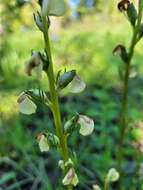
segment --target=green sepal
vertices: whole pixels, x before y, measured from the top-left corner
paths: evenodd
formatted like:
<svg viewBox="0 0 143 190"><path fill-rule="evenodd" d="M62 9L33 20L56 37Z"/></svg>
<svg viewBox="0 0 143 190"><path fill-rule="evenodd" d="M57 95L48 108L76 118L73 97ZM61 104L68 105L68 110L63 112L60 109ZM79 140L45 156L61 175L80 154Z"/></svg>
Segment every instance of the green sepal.
<svg viewBox="0 0 143 190"><path fill-rule="evenodd" d="M130 3L127 10L127 14L130 22L133 27L135 26L137 18L137 11L133 3Z"/></svg>
<svg viewBox="0 0 143 190"><path fill-rule="evenodd" d="M66 72L62 75L60 76L57 82L57 89L61 89L60 90L64 88L72 81L76 74L76 71L75 70L71 70L71 71Z"/></svg>

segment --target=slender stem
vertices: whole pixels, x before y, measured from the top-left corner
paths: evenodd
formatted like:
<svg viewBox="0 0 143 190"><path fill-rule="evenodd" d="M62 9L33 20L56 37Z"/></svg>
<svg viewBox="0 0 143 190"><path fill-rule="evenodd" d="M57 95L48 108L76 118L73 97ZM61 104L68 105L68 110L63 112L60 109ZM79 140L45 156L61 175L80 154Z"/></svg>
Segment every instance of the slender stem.
<svg viewBox="0 0 143 190"><path fill-rule="evenodd" d="M109 183L107 178L105 178L104 186L104 190L108 190L108 187Z"/></svg>
<svg viewBox="0 0 143 190"><path fill-rule="evenodd" d="M64 161L67 161L69 157L67 142L67 137L64 135L62 127L62 123L60 110L58 98L58 95L55 84L55 79L53 67L50 44L48 32L48 26L47 22L46 17L43 16L42 18L44 27L43 36L44 34L45 49L47 57L50 63L47 70L47 74L49 82L50 95L51 99L52 107L52 112L53 114L56 131L56 135L59 137L60 143L60 153L63 158ZM72 186L68 186L67 188L68 190L72 190L73 189Z"/></svg>
<svg viewBox="0 0 143 190"><path fill-rule="evenodd" d="M121 112L120 129L120 134L119 145L118 156L119 168L120 172L122 172L121 163L122 165L123 153L123 146L125 138L126 131L128 126L128 94L129 78L131 63L134 54L134 50L136 45L138 34L141 24L142 16L143 4L143 0L139 0L139 10L137 23L134 29L133 30L133 35L130 46L128 54L128 60L125 64L125 74L123 84L124 82L123 91L123 95L121 105Z"/></svg>

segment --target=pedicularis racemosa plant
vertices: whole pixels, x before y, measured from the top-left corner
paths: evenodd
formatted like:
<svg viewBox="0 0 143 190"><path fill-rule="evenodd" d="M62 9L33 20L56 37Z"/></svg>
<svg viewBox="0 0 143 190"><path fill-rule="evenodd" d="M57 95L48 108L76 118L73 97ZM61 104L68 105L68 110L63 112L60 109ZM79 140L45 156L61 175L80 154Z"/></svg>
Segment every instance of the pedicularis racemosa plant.
<svg viewBox="0 0 143 190"><path fill-rule="evenodd" d="M135 46L136 46L143 36L143 25L142 21L143 11L143 0L138 0L138 11L135 6L131 1L127 0L123 0L118 3L118 8L120 12L124 13L125 17L126 16L130 23L133 31L133 33L129 49L127 50L124 45L121 44L116 46L116 47L113 51L113 53L118 55L120 56L122 60L124 65L123 78L123 95L121 104L121 108L120 127L120 131L119 148L118 153L119 169L121 173L121 177L123 177L122 167L123 153L123 146L125 138L126 132L126 131L128 128L129 119L128 118L128 92L129 80L131 72L132 64L132 60L134 53Z"/></svg>
<svg viewBox="0 0 143 190"><path fill-rule="evenodd" d="M63 123L64 118L61 118L61 114L59 104L59 95L61 91L66 87L70 93L79 93L83 91L87 85L83 82L77 74L75 70L65 71L59 71L55 77L53 66L52 56L51 53L49 36L50 20L49 16L61 16L64 14L66 6L63 0L39 0L40 11L34 14L34 19L36 24L39 29L43 34L44 44L45 42L45 47L43 52L39 52L33 51L30 60L26 64L25 71L28 76L35 75L38 79L42 78L42 73L45 72L48 78L49 82L49 89L50 97L47 96L45 92L41 89L33 89L27 90L21 93L19 97L18 102L20 112L27 115L32 114L36 112L37 107L36 103L39 101L44 104L47 105L53 114L54 121L55 127L55 134L47 130L38 135L37 139L41 152L48 151L53 147L56 147L58 151L61 156L61 160L59 162L59 166L63 172L63 178L62 183L66 186L68 190L72 190L74 185L75 187L79 181L76 171L73 153L72 155L68 143L68 139L74 130L79 129L79 133L84 136L90 135L94 129L94 121L90 118L86 116L77 113L67 122Z"/></svg>

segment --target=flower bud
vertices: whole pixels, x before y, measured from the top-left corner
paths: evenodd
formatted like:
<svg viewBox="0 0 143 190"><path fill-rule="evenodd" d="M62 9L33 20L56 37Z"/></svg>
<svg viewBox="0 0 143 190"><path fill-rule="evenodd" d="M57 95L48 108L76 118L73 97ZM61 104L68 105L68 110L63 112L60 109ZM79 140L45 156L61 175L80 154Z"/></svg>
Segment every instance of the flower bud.
<svg viewBox="0 0 143 190"><path fill-rule="evenodd" d="M76 74L76 71L75 70L71 70L71 71L66 72L61 76L59 77L57 85L58 89L63 89L64 88L72 81Z"/></svg>
<svg viewBox="0 0 143 190"><path fill-rule="evenodd" d="M93 185L93 190L101 190L101 188L97 185Z"/></svg>
<svg viewBox="0 0 143 190"><path fill-rule="evenodd" d="M34 12L33 17L34 15L34 20L36 24L39 29L39 30L43 31L43 24L41 16L39 12L38 11L36 15Z"/></svg>
<svg viewBox="0 0 143 190"><path fill-rule="evenodd" d="M67 186L68 185L76 186L77 185L79 181L76 173L75 172L74 168L70 168L63 180L63 182L62 180L63 185Z"/></svg>
<svg viewBox="0 0 143 190"><path fill-rule="evenodd" d="M74 166L74 164L72 160L71 159L70 157L68 160L68 161L65 162L65 167L68 167L71 166L69 167Z"/></svg>
<svg viewBox="0 0 143 190"><path fill-rule="evenodd" d="M30 75L35 74L38 79L40 79L42 77L43 65L40 54L40 52L33 52L32 56L28 62L27 63L25 67L25 71L28 76L32 76Z"/></svg>
<svg viewBox="0 0 143 190"><path fill-rule="evenodd" d="M60 143L59 138L55 135L51 133L47 133L46 136L50 145L52 146L56 146L56 147L60 145Z"/></svg>
<svg viewBox="0 0 143 190"><path fill-rule="evenodd" d="M69 168L70 166L70 168L74 166L74 164L72 160L71 159L70 157L68 160L69 161L64 162L63 160L60 160L58 164L61 169L64 170L66 169L64 168Z"/></svg>
<svg viewBox="0 0 143 190"><path fill-rule="evenodd" d="M113 55L119 55L124 62L127 62L128 58L128 55L126 49L123 45L120 44L116 46L113 51Z"/></svg>
<svg viewBox="0 0 143 190"><path fill-rule="evenodd" d="M49 151L49 144L47 139L45 135L43 134L39 134L37 138L39 146L41 152L45 152Z"/></svg>
<svg viewBox="0 0 143 190"><path fill-rule="evenodd" d="M17 101L18 102L19 110L21 113L29 115L35 113L37 108L36 104L29 98L31 97L26 94L24 93L26 92L22 92L19 97Z"/></svg>
<svg viewBox="0 0 143 190"><path fill-rule="evenodd" d="M119 175L120 176L118 172L115 168L111 168L108 173L107 176L108 183L109 182L115 182L119 179Z"/></svg>
<svg viewBox="0 0 143 190"><path fill-rule="evenodd" d="M90 133L91 135L94 129L94 121L90 118L84 115L79 115L78 124L79 122L80 127L80 131L79 131L81 135L86 136L90 135Z"/></svg>
<svg viewBox="0 0 143 190"><path fill-rule="evenodd" d="M131 24L133 25L131 26L135 26L135 25L137 18L137 11L133 3L130 3L127 9L127 14Z"/></svg>
<svg viewBox="0 0 143 190"><path fill-rule="evenodd" d="M65 12L65 4L64 0L43 0L42 7L42 15L46 17L47 16L62 16Z"/></svg>
<svg viewBox="0 0 143 190"><path fill-rule="evenodd" d="M86 87L86 85L81 79L78 75L75 75L75 76L71 82L68 86L68 91L72 93L79 93L83 91Z"/></svg>

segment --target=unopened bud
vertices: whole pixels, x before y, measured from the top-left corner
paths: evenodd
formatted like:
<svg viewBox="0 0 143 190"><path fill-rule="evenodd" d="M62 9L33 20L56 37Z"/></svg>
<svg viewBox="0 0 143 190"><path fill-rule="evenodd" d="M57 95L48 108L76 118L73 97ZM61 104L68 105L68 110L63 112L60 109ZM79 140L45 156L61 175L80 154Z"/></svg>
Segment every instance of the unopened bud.
<svg viewBox="0 0 143 190"><path fill-rule="evenodd" d="M64 127L64 131L67 133L72 133L72 132L74 129L77 123L79 116L77 115L73 117L65 123Z"/></svg>
<svg viewBox="0 0 143 190"><path fill-rule="evenodd" d="M137 11L133 3L130 3L127 9L127 14L131 24L133 25L131 26L135 26L135 25L137 18Z"/></svg>
<svg viewBox="0 0 143 190"><path fill-rule="evenodd" d="M62 89L66 87L74 78L76 74L76 71L75 70L71 70L71 71L66 72L61 76L59 77L58 84L57 85L58 89Z"/></svg>

